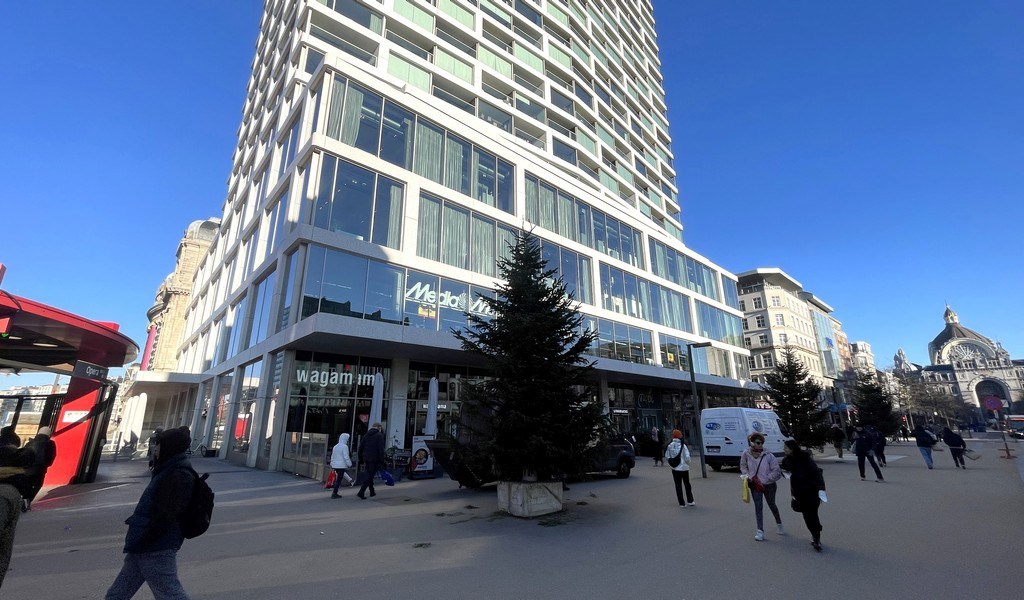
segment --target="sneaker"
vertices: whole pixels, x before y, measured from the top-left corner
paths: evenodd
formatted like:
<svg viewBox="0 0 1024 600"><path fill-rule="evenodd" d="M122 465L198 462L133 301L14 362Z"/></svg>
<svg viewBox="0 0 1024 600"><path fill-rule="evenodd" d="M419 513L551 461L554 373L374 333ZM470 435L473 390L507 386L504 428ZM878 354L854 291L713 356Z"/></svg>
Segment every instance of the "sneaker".
<svg viewBox="0 0 1024 600"><path fill-rule="evenodd" d="M880 483L884 483L885 480L882 478L878 478L877 477L876 482Z"/></svg>
<svg viewBox="0 0 1024 600"><path fill-rule="evenodd" d="M357 494L357 497L363 500L366 500L366 496L362 494Z"/></svg>
<svg viewBox="0 0 1024 600"><path fill-rule="evenodd" d="M691 507L695 506L695 502L691 502L693 501L689 502L686 505Z"/></svg>
<svg viewBox="0 0 1024 600"><path fill-rule="evenodd" d="M679 504L680 509L681 508L685 508L686 506L685 502L684 504Z"/></svg>
<svg viewBox="0 0 1024 600"><path fill-rule="evenodd" d="M763 531L763 530L758 529L754 537L755 541L764 541L765 539L765 535Z"/></svg>
<svg viewBox="0 0 1024 600"><path fill-rule="evenodd" d="M865 477L861 476L863 477L860 477L861 482L862 481L865 481Z"/></svg>
<svg viewBox="0 0 1024 600"><path fill-rule="evenodd" d="M785 533L784 528L782 523L778 523L777 526L777 534L780 535L785 535Z"/></svg>
<svg viewBox="0 0 1024 600"><path fill-rule="evenodd" d="M331 499L337 499L342 497L341 495L337 494L332 494L331 497Z"/></svg>

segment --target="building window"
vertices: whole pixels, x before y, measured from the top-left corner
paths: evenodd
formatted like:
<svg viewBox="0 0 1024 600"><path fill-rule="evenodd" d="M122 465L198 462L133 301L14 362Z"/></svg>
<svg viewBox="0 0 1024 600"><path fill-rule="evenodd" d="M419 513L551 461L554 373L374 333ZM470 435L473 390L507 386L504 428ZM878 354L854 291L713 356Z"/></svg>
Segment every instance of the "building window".
<svg viewBox="0 0 1024 600"><path fill-rule="evenodd" d="M756 369L757 368L756 364L756 360L754 356L750 356L748 357L747 358L748 368L752 369Z"/></svg>
<svg viewBox="0 0 1024 600"><path fill-rule="evenodd" d="M774 295L772 296L771 297L771 302L773 307L780 307L781 305L781 300L779 296L775 295Z"/></svg>
<svg viewBox="0 0 1024 600"><path fill-rule="evenodd" d="M764 308L763 301L761 297L757 296L753 298L753 305L754 309L760 309Z"/></svg>
<svg viewBox="0 0 1024 600"><path fill-rule="evenodd" d="M748 328L748 324L746 319L742 319L742 328L745 332L746 331L750 328Z"/></svg>
<svg viewBox="0 0 1024 600"><path fill-rule="evenodd" d="M781 344L786 345L788 344L788 335L784 333L780 333L782 334L779 334L779 340Z"/></svg>
<svg viewBox="0 0 1024 600"><path fill-rule="evenodd" d="M758 337L758 342L761 347L769 345L769 341L768 336L767 334L760 334Z"/></svg>
<svg viewBox="0 0 1024 600"><path fill-rule="evenodd" d="M774 368L774 361L772 355L767 353L761 355L762 364L764 368Z"/></svg>
<svg viewBox="0 0 1024 600"><path fill-rule="evenodd" d="M745 347L749 348L752 347L751 337L744 337L744 343Z"/></svg>
<svg viewBox="0 0 1024 600"><path fill-rule="evenodd" d="M755 318L755 323L757 328L763 328L766 326L766 322L765 317L764 315L757 315Z"/></svg>
<svg viewBox="0 0 1024 600"><path fill-rule="evenodd" d="M779 326L784 326L785 324L784 315L780 313L775 315L775 324Z"/></svg>
<svg viewBox="0 0 1024 600"><path fill-rule="evenodd" d="M402 215L403 185L391 179L325 153L321 167L320 184L312 221L314 226L350 235L358 239L397 249L399 248Z"/></svg>
<svg viewBox="0 0 1024 600"><path fill-rule="evenodd" d="M746 311L745 301L744 300L740 300L738 306L740 311Z"/></svg>

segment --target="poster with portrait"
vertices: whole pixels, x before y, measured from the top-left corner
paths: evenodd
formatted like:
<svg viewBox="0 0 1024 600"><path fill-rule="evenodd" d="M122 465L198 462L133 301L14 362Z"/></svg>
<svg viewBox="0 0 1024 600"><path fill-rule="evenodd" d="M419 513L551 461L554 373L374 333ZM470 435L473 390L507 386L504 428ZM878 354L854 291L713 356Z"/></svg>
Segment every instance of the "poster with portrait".
<svg viewBox="0 0 1024 600"><path fill-rule="evenodd" d="M435 436L431 435L423 435L419 436L413 436L412 441L412 455L410 459L411 469L414 472L432 472L434 467L433 462L433 457L425 443L426 440L433 440Z"/></svg>

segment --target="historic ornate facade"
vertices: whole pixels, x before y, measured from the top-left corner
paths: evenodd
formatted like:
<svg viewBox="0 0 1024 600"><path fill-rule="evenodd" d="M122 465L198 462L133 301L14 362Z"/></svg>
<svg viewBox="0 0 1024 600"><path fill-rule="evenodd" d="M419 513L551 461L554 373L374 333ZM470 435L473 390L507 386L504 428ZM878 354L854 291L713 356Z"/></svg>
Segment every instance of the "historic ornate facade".
<svg viewBox="0 0 1024 600"><path fill-rule="evenodd" d="M940 386L958 399L983 409L990 409L999 405L1013 413L1019 413L1024 399L1024 359L1011 359L1009 354L1000 344L960 324L958 316L948 305L944 313L945 327L928 345L930 366L922 366L910 363L901 348L895 356L895 371L907 381L919 381Z"/></svg>

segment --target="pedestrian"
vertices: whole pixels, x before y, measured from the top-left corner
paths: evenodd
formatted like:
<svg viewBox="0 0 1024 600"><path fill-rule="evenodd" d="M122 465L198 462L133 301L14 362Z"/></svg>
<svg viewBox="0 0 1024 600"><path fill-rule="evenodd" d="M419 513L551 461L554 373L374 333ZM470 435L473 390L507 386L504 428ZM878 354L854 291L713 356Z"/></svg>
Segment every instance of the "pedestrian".
<svg viewBox="0 0 1024 600"><path fill-rule="evenodd" d="M962 436L952 431L947 426L942 433L942 440L949 448L954 461L955 467L966 469L964 458L964 454L966 447L965 441Z"/></svg>
<svg viewBox="0 0 1024 600"><path fill-rule="evenodd" d="M658 466L659 462L663 467L664 463L662 445L661 432L656 426L652 426L650 434L653 447L654 462L654 466Z"/></svg>
<svg viewBox="0 0 1024 600"><path fill-rule="evenodd" d="M343 479L351 483L352 479L349 476L346 469L352 466L352 462L348 445L350 434L346 433L342 433L339 437L339 441L334 447L332 451L330 464L336 475L335 481L331 498L341 498L338 491Z"/></svg>
<svg viewBox="0 0 1024 600"><path fill-rule="evenodd" d="M57 450L55 442L51 438L51 428L43 426L39 428L35 437L25 446L33 450L35 457L33 465L26 469L26 475L29 479L30 486L22 506L23 512L31 510L31 504L41 489L48 469L55 461Z"/></svg>
<svg viewBox="0 0 1024 600"><path fill-rule="evenodd" d="M133 513L126 521L128 529L123 550L125 557L121 570L106 593L105 600L127 600L133 597L144 583L148 583L154 597L161 600L189 599L178 578L176 555L184 540L178 519L190 500L194 484L194 473L187 455L191 440L189 428L184 426L161 432L155 439L152 452L153 465L151 479L140 497Z"/></svg>
<svg viewBox="0 0 1024 600"><path fill-rule="evenodd" d="M841 427L837 424L832 424L830 434L831 440L836 451L839 459L842 459L844 454L844 446L847 436Z"/></svg>
<svg viewBox="0 0 1024 600"><path fill-rule="evenodd" d="M820 503L828 501L825 492L825 486L822 472L809 453L801 448L795 439L788 439L784 445L785 456L781 463L781 468L790 480L793 510L802 514L806 526L812 537L812 546L818 553L823 549L820 540L822 528L818 515Z"/></svg>
<svg viewBox="0 0 1024 600"><path fill-rule="evenodd" d="M29 487L29 479L26 475L26 469L34 463L34 452L28 448L19 448L21 440L11 427L5 427L0 433L0 586L1 588L11 559L16 529L22 509L23 501Z"/></svg>
<svg viewBox="0 0 1024 600"><path fill-rule="evenodd" d="M928 469L933 469L932 448L937 442L935 435L926 429L921 424L917 424L914 430L914 435L917 446L923 457Z"/></svg>
<svg viewBox="0 0 1024 600"><path fill-rule="evenodd" d="M874 448L876 444L876 439L870 430L866 430L863 426L859 425L856 427L857 433L854 443L854 451L856 455L860 478L863 482L865 479L865 459L870 463L876 475L876 481L880 482L884 481L884 479L874 457Z"/></svg>
<svg viewBox="0 0 1024 600"><path fill-rule="evenodd" d="M885 455L885 448L887 444L887 440L886 435L882 434L879 430L872 425L867 427L875 438L875 444L873 449L876 461L881 468L887 467L887 463Z"/></svg>
<svg viewBox="0 0 1024 600"><path fill-rule="evenodd" d="M382 466L385 456L385 441L382 431L382 424L378 422L373 424L369 431L361 439L358 451L360 463L365 463L366 476L357 495L361 499L366 500L365 491L369 488L371 498L376 495L373 483L374 477Z"/></svg>
<svg viewBox="0 0 1024 600"><path fill-rule="evenodd" d="M905 424L900 427L900 431L902 438L903 441L909 441L909 431Z"/></svg>
<svg viewBox="0 0 1024 600"><path fill-rule="evenodd" d="M781 468L777 459L772 453L764 450L765 436L757 431L748 436L748 447L740 456L740 470L750 490L754 505L757 528L754 539L762 542L765 538L763 523L763 501L766 500L776 522L778 535L785 535L780 513L776 503L777 481L782 478Z"/></svg>
<svg viewBox="0 0 1024 600"><path fill-rule="evenodd" d="M682 432L678 429L674 429L672 433L672 440L667 447L663 455L664 459L669 459L678 503L680 507L695 506L689 475L690 452L682 440ZM679 464L673 467L671 465L672 459L679 457ZM685 485L685 501L683 490Z"/></svg>

